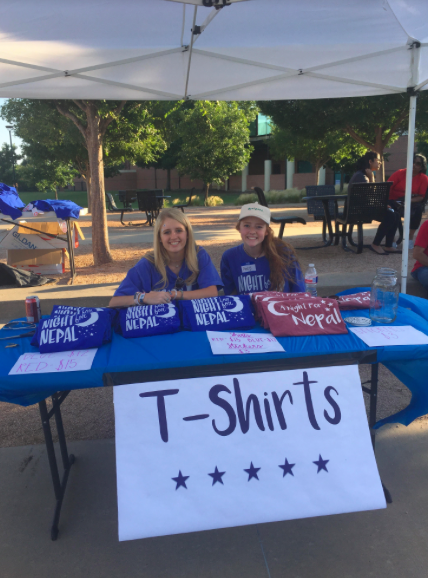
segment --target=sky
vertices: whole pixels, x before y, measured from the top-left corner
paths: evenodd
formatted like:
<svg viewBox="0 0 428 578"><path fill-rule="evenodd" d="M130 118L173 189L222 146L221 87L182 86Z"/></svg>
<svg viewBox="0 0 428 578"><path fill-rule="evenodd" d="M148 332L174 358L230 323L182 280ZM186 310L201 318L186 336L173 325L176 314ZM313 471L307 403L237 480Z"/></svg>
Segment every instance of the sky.
<svg viewBox="0 0 428 578"><path fill-rule="evenodd" d="M9 131L5 128L8 123L0 118L0 149L4 142L5 143L10 144L10 140ZM18 152L20 152L20 148L21 140L14 135L12 130L12 143L18 147ZM7 102L8 99L0 98L0 107Z"/></svg>

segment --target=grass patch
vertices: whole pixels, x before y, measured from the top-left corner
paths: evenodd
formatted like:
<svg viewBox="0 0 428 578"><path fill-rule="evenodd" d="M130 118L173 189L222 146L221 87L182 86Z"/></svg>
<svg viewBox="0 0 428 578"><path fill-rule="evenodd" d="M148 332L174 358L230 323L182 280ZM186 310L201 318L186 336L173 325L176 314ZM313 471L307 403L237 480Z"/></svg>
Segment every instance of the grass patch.
<svg viewBox="0 0 428 578"><path fill-rule="evenodd" d="M301 203L306 193L306 189L289 189L277 191L274 190L264 193L268 204L280 204ZM240 195L235 201L235 206L241 206L250 203L259 202L256 193L245 193Z"/></svg>

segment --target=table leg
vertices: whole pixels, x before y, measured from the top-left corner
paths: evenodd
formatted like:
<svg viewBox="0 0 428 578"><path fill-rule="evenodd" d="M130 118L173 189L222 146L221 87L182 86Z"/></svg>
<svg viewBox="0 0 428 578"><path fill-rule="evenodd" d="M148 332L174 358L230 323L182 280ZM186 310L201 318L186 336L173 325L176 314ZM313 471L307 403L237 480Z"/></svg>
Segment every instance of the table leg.
<svg viewBox="0 0 428 578"><path fill-rule="evenodd" d="M295 249L302 250L307 250L323 248L330 246L335 238L336 234L334 233L332 228L331 217L328 206L329 200L319 199L322 202L325 216L323 224L323 230L322 234L324 243L323 245L307 247L299 247ZM325 231L327 227L329 239L327 241L326 239Z"/></svg>
<svg viewBox="0 0 428 578"><path fill-rule="evenodd" d="M56 501L55 509L51 529L51 538L54 542L58 536L58 527L62 504L71 467L75 460L74 455L68 453L60 408L60 406L69 392L55 393L52 397L53 406L49 412L47 408L46 400L39 402L39 407L49 463ZM50 424L50 419L54 414L57 430L64 471L61 482L60 478Z"/></svg>
<svg viewBox="0 0 428 578"><path fill-rule="evenodd" d="M378 383L378 379L379 363L371 364L371 376L370 380L362 384L362 388L365 393L369 394L370 398L369 413L369 424L373 449L375 451L375 431L372 429L376 422L377 405ZM382 481L382 485L385 497L387 503L392 503L392 497L389 491L386 487ZM370 383L370 389L363 386L368 383Z"/></svg>
<svg viewBox="0 0 428 578"><path fill-rule="evenodd" d="M70 266L71 283L73 284L76 274L74 257L74 253L73 232L74 226L73 222L70 222L70 219L66 219L67 227L67 239L69 256Z"/></svg>

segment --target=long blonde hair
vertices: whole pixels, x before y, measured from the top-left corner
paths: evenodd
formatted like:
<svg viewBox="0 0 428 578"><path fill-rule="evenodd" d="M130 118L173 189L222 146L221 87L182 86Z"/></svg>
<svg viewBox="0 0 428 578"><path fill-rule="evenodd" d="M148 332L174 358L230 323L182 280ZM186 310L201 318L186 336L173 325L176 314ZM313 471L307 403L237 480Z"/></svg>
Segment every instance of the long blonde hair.
<svg viewBox="0 0 428 578"><path fill-rule="evenodd" d="M162 277L158 283L156 288L162 290L168 285L168 280L166 268L170 262L169 256L160 239L161 228L165 220L168 218L174 219L185 227L187 234L187 239L184 258L186 264L191 274L185 281L185 285L192 285L197 279L199 272L197 254L198 248L196 248L192 227L190 222L186 215L177 208L166 208L161 211L155 222L154 231L154 241L153 250L144 257L153 263Z"/></svg>

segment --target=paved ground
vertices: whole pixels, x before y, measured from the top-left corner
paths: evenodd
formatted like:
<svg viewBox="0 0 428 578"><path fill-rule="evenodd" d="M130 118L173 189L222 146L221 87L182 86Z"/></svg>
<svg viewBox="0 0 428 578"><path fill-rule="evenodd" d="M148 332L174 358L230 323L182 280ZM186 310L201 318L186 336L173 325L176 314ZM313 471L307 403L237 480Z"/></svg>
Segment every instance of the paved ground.
<svg viewBox="0 0 428 578"><path fill-rule="evenodd" d="M191 577L301 578L426 577L428 561L427 536L428 498L425 490L428 471L428 420L420 419L408 428L391 426L382 429L378 436L377 459L383 480L393 494L394 502L387 510L278 523L118 543L114 451L114 426L111 390L104 389L77 391L64 403L64 419L72 450L78 457L71 474L60 527L60 539L54 544L48 538L54 500L44 446L37 407L23 408L0 403L1 435L0 448L0 490L1 494L0 541L0 578L20 578L45 576L106 578L115 577L161 578ZM321 250L316 262L320 263L322 288L329 293L345 287L370 284L375 263L368 254L364 257L368 271L352 272L353 263L363 264L352 255L346 271L332 274L329 259L339 259L340 248L331 248L328 252ZM200 220L195 234L198 240L236 241L238 237L231 224L238 212L237 208L213 209L204 222L204 209L189 210L191 218ZM83 299L86 304L106 304L115 284L51 287L40 288L44 301ZM409 402L409 391L383 368L380 378L379 418L400 409ZM152 229L120 226L117 215L109 215L111 246L151 243ZM321 223L308 223L307 227L296 225L286 228L287 240L311 244L320 237ZM0 317L9 315L15 302L21 305L28 290L0 290ZM85 226L83 248L90 244L90 227ZM305 207L294 206L286 210L305 216ZM4 228L0 224L0 238Z"/></svg>
<svg viewBox="0 0 428 578"><path fill-rule="evenodd" d="M417 422L407 428L403 426L388 426L379 432L376 453L381 477L391 492L395 502L385 510L322 517L124 542L117 542L117 523L114 440L75 442L69 445L77 458L71 473L60 525L60 535L57 542L50 542L49 531L54 502L44 446L29 446L0 449L0 489L1 495L0 540L1 578L44 578L48 576L64 578L117 578L241 578L426 578L428 563L428 500L426 486L428 475L428 428L426 422Z"/></svg>

